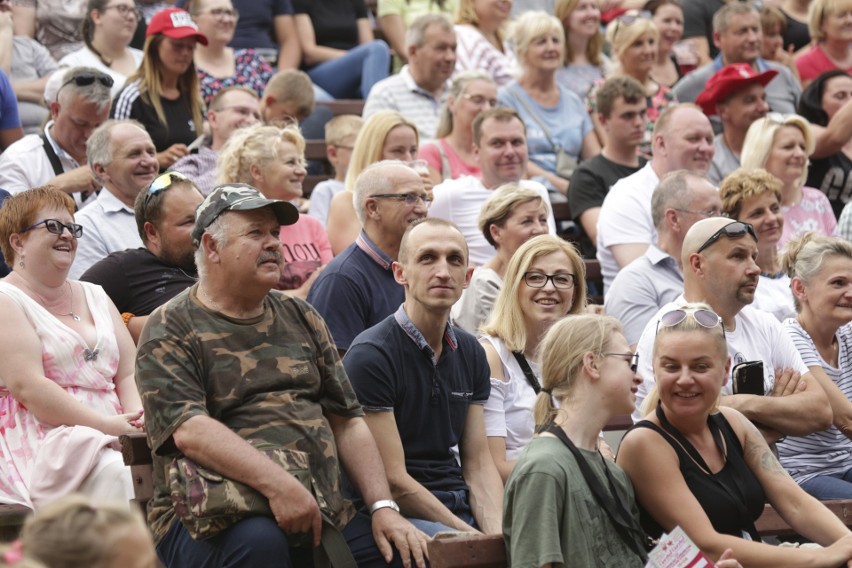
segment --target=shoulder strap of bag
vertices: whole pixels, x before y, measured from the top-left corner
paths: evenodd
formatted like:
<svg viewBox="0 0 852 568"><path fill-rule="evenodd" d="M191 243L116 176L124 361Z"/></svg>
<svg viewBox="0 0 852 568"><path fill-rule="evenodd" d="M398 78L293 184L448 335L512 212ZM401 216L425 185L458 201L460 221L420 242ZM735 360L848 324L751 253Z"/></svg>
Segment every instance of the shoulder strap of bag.
<svg viewBox="0 0 852 568"><path fill-rule="evenodd" d="M541 386L537 378L531 368L523 353L519 351L513 351L512 354L517 361L530 385L536 394L539 394L541 390Z"/></svg>
<svg viewBox="0 0 852 568"><path fill-rule="evenodd" d="M63 174L64 170L58 156L46 136L44 132L40 134L43 144L44 150L49 160L55 175L57 176Z"/></svg>
<svg viewBox="0 0 852 568"><path fill-rule="evenodd" d="M548 141L554 149L555 153L562 149L561 145L554 141L549 130L545 125L536 112L534 112L524 99L523 96L514 91L514 89L521 89L520 85L516 84L511 86L508 90L512 95L524 108L532 117L542 130Z"/></svg>
<svg viewBox="0 0 852 568"><path fill-rule="evenodd" d="M442 180L446 181L452 177L451 167L450 166L448 157L443 145L445 141L439 140L435 142L441 159L441 170Z"/></svg>
<svg viewBox="0 0 852 568"><path fill-rule="evenodd" d="M313 550L314 561L314 568L358 568L350 549L342 533L326 515L322 513L322 528L321 545Z"/></svg>

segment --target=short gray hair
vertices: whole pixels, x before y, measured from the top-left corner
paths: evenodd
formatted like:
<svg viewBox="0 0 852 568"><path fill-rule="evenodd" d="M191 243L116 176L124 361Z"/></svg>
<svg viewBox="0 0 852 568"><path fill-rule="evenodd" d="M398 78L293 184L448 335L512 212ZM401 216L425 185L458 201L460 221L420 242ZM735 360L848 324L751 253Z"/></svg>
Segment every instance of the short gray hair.
<svg viewBox="0 0 852 568"><path fill-rule="evenodd" d="M112 162L114 153L114 149L112 141L112 129L120 125L129 125L134 126L147 133L147 131L141 123L133 119L121 120L110 119L104 122L93 131L86 144L87 158L87 163L91 170L93 175L98 182L103 185L103 181L95 172L95 164L106 166Z"/></svg>
<svg viewBox="0 0 852 568"><path fill-rule="evenodd" d="M103 84L99 80L94 80L91 84L83 86L77 85L72 79L84 74L92 74L96 76L106 75L105 73L97 69L90 67L74 67L67 70L63 76L61 85L57 94L57 100L63 107L69 104L73 97L77 97L86 102L95 104L101 112L111 104L111 88Z"/></svg>
<svg viewBox="0 0 852 568"><path fill-rule="evenodd" d="M707 180L702 174L683 169L679 169L664 175L659 184L653 193L651 206L652 210L652 221L655 228L660 229L665 219L665 211L670 208L677 209L687 209L691 203L693 196L689 190L689 179Z"/></svg>
<svg viewBox="0 0 852 568"><path fill-rule="evenodd" d="M388 166L400 166L408 168L405 162L398 160L384 160L370 165L361 172L356 179L353 194L353 203L356 215L363 226L366 218L366 211L365 206L367 198L373 195L387 193L392 193L394 189L391 177L385 171Z"/></svg>
<svg viewBox="0 0 852 568"><path fill-rule="evenodd" d="M228 242L228 228L225 222L225 218L230 213L226 211L220 215L209 225L205 228L204 233L209 234L214 242L220 247L225 246ZM207 257L203 247L200 243L194 254L199 280L205 280L208 271Z"/></svg>
<svg viewBox="0 0 852 568"><path fill-rule="evenodd" d="M759 16L759 10L750 2L744 1L742 2L730 2L726 4L713 15L712 22L712 28L714 33L722 33L726 32L729 25L729 20L731 16L745 14L753 12Z"/></svg>
<svg viewBox="0 0 852 568"><path fill-rule="evenodd" d="M423 47L427 30L431 25L439 25L443 31L454 31L453 25L449 19L442 14L432 13L423 15L417 18L409 25L405 38L405 45L406 49L411 46L418 48Z"/></svg>

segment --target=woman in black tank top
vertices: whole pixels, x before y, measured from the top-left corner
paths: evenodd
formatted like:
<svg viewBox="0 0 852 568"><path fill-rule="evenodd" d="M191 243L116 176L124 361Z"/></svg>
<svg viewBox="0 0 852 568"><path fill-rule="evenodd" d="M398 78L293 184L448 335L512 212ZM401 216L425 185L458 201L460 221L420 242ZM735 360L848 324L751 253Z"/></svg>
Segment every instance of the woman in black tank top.
<svg viewBox="0 0 852 568"><path fill-rule="evenodd" d="M730 547L743 566L812 566L835 567L852 560L852 533L828 510L802 490L780 466L758 429L735 409L719 406L720 391L728 376L730 364L722 319L704 304L688 304L661 315L654 347L655 388L644 404L649 415L631 429L622 441L617 462L627 473L633 483L646 530L652 533L669 532L679 525L702 551L715 555ZM819 549L779 548L760 542L754 523L762 512L766 499L798 533L826 547Z"/></svg>

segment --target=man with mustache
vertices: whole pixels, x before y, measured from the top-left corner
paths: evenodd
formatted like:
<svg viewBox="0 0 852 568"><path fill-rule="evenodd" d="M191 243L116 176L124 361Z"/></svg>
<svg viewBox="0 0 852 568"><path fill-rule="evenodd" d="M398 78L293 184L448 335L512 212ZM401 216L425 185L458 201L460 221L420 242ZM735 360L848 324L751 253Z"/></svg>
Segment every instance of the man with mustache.
<svg viewBox="0 0 852 568"><path fill-rule="evenodd" d="M217 186L197 209L192 236L200 281L151 314L138 343L136 377L145 410L147 431L154 458L154 496L149 505L149 518L160 560L166 567L239 565L262 568L309 565L322 536L344 538L359 567L402 566L401 556L424 568L426 537L398 514L376 445L322 318L307 303L274 290L282 272L280 226L294 224L300 214L290 202L265 199L256 189L243 183ZM269 506L269 513L220 520L215 537L195 541L174 506L167 471L172 460L181 456L254 490ZM359 511L342 495L341 467L371 514ZM287 466L277 464L262 451L273 449L290 457ZM192 501L192 510L208 511L215 503ZM323 538L325 553L335 553Z"/></svg>
<svg viewBox="0 0 852 568"><path fill-rule="evenodd" d="M428 215L453 222L465 236L469 249L470 262L474 266L481 266L495 256L496 250L485 238L478 224L481 207L495 189L507 183L517 183L522 187L535 190L540 194L548 210L548 226L550 234L555 234L556 229L548 192L543 185L535 181L523 179L527 174L528 152L525 124L515 110L504 107L498 107L481 112L472 123L474 155L480 167L481 177L467 176L454 180L450 180L433 187L434 200Z"/></svg>
<svg viewBox="0 0 852 568"><path fill-rule="evenodd" d="M76 222L84 227L85 238L80 239L75 260L69 274L72 279L77 279L92 265L113 252L143 246L134 222L134 205L137 195L156 177L158 170L155 147L149 135L142 125L132 120L123 121L109 120L95 130L86 144L88 165L96 179L103 185L96 200L77 214Z"/></svg>
<svg viewBox="0 0 852 568"><path fill-rule="evenodd" d="M367 97L362 115L364 119L381 110L396 110L417 124L421 142L434 138L437 130L440 109L449 89L448 82L454 71L456 60L456 36L452 23L442 14L426 14L415 19L408 28L406 35L406 45L408 62L399 72L375 84Z"/></svg>
<svg viewBox="0 0 852 568"><path fill-rule="evenodd" d="M804 435L825 429L832 424L832 414L828 399L820 384L830 380L826 377L816 378L804 363L781 323L771 314L751 307L760 272L755 260L757 253L757 239L751 225L718 216L696 222L687 233L683 243L681 258L684 276L683 294L659 310L646 326L638 343L639 371L644 380L637 395L637 411L633 414L634 422L642 417L638 409L654 384L654 376L652 367L655 335L662 315L687 303L704 302L721 318L726 334L728 352L731 358L731 377L723 387L720 404L735 408L760 427L768 442L774 442L787 435ZM765 395L733 394L732 380L738 373L736 366L745 363L752 363L758 373L758 387Z"/></svg>

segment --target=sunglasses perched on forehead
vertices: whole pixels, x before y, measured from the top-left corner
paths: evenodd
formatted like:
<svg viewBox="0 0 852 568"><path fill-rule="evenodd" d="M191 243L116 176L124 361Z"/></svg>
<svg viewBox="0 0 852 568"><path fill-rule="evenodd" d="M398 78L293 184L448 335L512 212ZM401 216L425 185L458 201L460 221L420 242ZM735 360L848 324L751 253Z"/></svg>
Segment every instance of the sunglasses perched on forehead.
<svg viewBox="0 0 852 568"><path fill-rule="evenodd" d="M81 72L66 80L57 91L57 100L60 91L66 86L72 83L79 87L83 87L91 85L97 81L105 87L110 88L113 86L114 82L113 78L109 75L104 73L86 72Z"/></svg>
<svg viewBox="0 0 852 568"><path fill-rule="evenodd" d="M708 329L712 329L722 324L722 320L720 316L711 310L704 308L694 309L683 308L672 310L663 314L658 322L656 333L658 333L661 327L673 327L682 323L687 317L691 315L695 322L701 326ZM724 336L724 326L722 325L723 334Z"/></svg>
<svg viewBox="0 0 852 568"><path fill-rule="evenodd" d="M620 15L616 19L616 26L613 32L612 38L615 39L622 26L629 26L640 20L651 20L653 16L649 11L644 10L639 12L634 11Z"/></svg>
<svg viewBox="0 0 852 568"><path fill-rule="evenodd" d="M740 222L733 222L721 228L708 238L696 252L700 253L711 246L723 236L730 238L739 238L749 234L757 241L758 239L753 227L751 224Z"/></svg>
<svg viewBox="0 0 852 568"><path fill-rule="evenodd" d="M64 229L68 229L72 236L76 238L82 237L83 233L83 226L75 223L63 223L56 219L45 219L34 224L22 230L21 233L25 233L42 225L44 225L48 232L58 235L62 235Z"/></svg>
<svg viewBox="0 0 852 568"><path fill-rule="evenodd" d="M160 175L149 184L145 191L145 196L143 205L146 206L152 197L168 189L177 182L190 181L187 177L180 173L175 171L170 171Z"/></svg>

